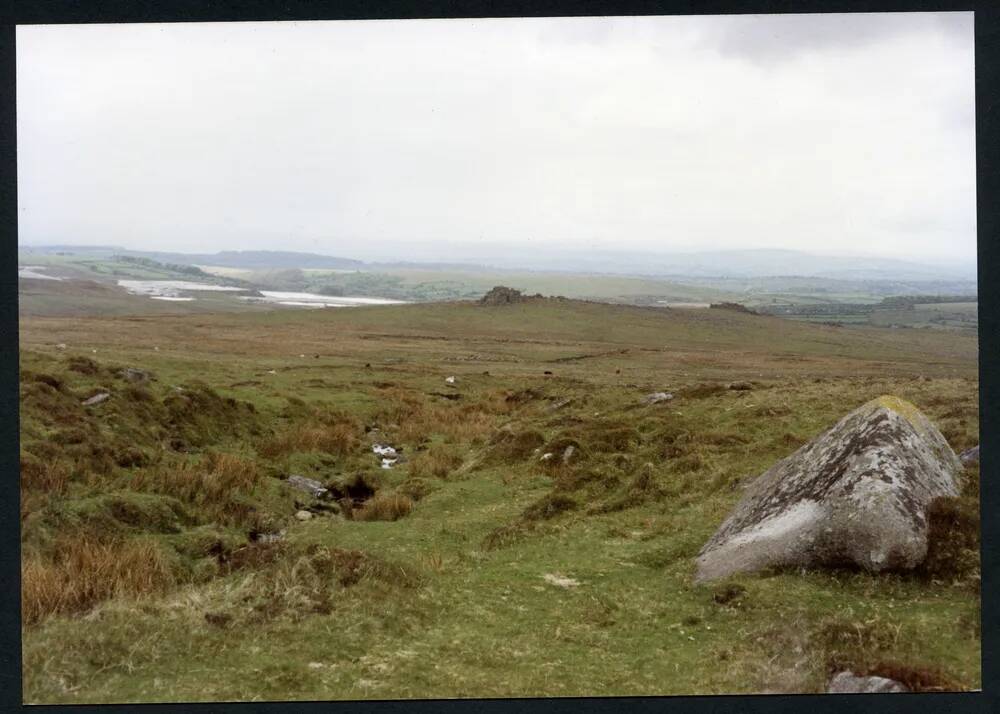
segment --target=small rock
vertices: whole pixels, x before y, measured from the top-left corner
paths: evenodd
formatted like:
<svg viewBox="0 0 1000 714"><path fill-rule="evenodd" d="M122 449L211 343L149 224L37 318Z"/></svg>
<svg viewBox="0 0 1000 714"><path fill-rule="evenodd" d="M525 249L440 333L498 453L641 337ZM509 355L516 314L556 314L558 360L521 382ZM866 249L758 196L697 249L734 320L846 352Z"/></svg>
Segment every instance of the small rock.
<svg viewBox="0 0 1000 714"><path fill-rule="evenodd" d="M829 685L828 693L900 693L909 691L904 685L894 680L877 676L870 676L866 677L856 676L851 672L843 671L834 676Z"/></svg>
<svg viewBox="0 0 1000 714"><path fill-rule="evenodd" d="M67 349L67 345L64 343L60 343L56 345L56 349L63 350Z"/></svg>
<svg viewBox="0 0 1000 714"><path fill-rule="evenodd" d="M276 374L276 370L272 369L267 371L267 374L271 374L272 375Z"/></svg>
<svg viewBox="0 0 1000 714"><path fill-rule="evenodd" d="M385 445L376 443L372 447L372 452L379 456L391 458L396 457L397 451L395 448L389 445Z"/></svg>
<svg viewBox="0 0 1000 714"><path fill-rule="evenodd" d="M290 475L286 482L291 486L297 489L308 493L314 497L319 498L325 496L329 491L318 481L304 477L300 475Z"/></svg>
<svg viewBox="0 0 1000 714"><path fill-rule="evenodd" d="M562 457L562 464L568 464L573 455L575 451L575 445L568 445L564 451Z"/></svg>
<svg viewBox="0 0 1000 714"><path fill-rule="evenodd" d="M96 405L102 403L110 398L110 394L106 392L101 392L83 401L82 404L84 406L91 406Z"/></svg>
<svg viewBox="0 0 1000 714"><path fill-rule="evenodd" d="M300 358L304 358L305 356L304 354L300 354L299 357Z"/></svg>
<svg viewBox="0 0 1000 714"><path fill-rule="evenodd" d="M964 465L978 464L980 459L980 445L977 445L960 453L959 458Z"/></svg>
<svg viewBox="0 0 1000 714"><path fill-rule="evenodd" d="M580 582L572 578L550 573L546 573L542 577L546 582L557 587L567 588L579 586Z"/></svg>
<svg viewBox="0 0 1000 714"><path fill-rule="evenodd" d="M542 461L546 461L551 459L554 455L552 452L548 452L544 454L540 457L541 462Z"/></svg>
<svg viewBox="0 0 1000 714"><path fill-rule="evenodd" d="M456 380L455 376L450 376L445 379L446 383L451 385L455 384Z"/></svg>
<svg viewBox="0 0 1000 714"><path fill-rule="evenodd" d="M672 393L660 392L655 392L646 396L643 401L644 403L649 405L671 400L673 399Z"/></svg>
<svg viewBox="0 0 1000 714"><path fill-rule="evenodd" d="M300 510L295 513L295 518L300 521L306 521L310 520L313 516L311 512L304 510Z"/></svg>
<svg viewBox="0 0 1000 714"><path fill-rule="evenodd" d="M119 372L120 376L128 381L135 382L143 382L149 380L149 373L144 370L133 368L124 368Z"/></svg>
<svg viewBox="0 0 1000 714"><path fill-rule="evenodd" d="M285 537L285 530L282 530L276 533L263 533L257 534L256 538L252 538L250 539L263 544L267 544L279 542Z"/></svg>
<svg viewBox="0 0 1000 714"><path fill-rule="evenodd" d="M554 403L549 407L549 411L556 411L566 406L572 402L572 398L568 397L558 401Z"/></svg>
<svg viewBox="0 0 1000 714"><path fill-rule="evenodd" d="M391 469L393 465L397 462L397 459L383 458L381 461L381 469Z"/></svg>

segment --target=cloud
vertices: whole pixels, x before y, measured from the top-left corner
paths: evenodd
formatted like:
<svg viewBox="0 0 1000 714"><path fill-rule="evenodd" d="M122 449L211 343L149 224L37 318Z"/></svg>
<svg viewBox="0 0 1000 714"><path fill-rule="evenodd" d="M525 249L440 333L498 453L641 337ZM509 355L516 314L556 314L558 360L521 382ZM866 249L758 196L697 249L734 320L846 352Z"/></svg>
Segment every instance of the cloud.
<svg viewBox="0 0 1000 714"><path fill-rule="evenodd" d="M861 17L813 16L594 18L18 27L18 138L20 241L31 243L115 243L137 248L199 251L244 248L301 249L374 259L429 255L440 244L451 259L493 243L529 257L533 245L655 251L758 247L799 248L829 247L907 257L975 256L975 172L973 50L967 15L878 16L870 26Z"/></svg>
<svg viewBox="0 0 1000 714"><path fill-rule="evenodd" d="M806 54L855 51L908 36L930 36L959 45L971 45L973 34L973 17L972 12L912 13L795 14L766 16L756 15L719 17L707 22L703 41L726 56L738 57L768 65Z"/></svg>

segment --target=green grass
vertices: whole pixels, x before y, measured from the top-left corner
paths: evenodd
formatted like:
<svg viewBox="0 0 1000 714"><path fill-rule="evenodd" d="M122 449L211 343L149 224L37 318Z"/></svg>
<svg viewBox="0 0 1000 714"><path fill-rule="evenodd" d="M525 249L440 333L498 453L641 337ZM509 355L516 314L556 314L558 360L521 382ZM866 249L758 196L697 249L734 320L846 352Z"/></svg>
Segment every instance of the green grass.
<svg viewBox="0 0 1000 714"><path fill-rule="evenodd" d="M693 557L740 497L740 485L865 401L887 392L913 402L934 420L956 450L979 443L976 337L935 331L834 328L716 310L682 311L552 301L500 308L444 304L340 310L88 319L22 317L22 452L64 467L23 472L25 558L52 559L60 534L113 532L122 543L154 543L168 572L151 587L129 581L78 611L50 614L24 627L24 697L31 703L619 695L822 690L834 666L932 672L929 686L980 687L977 570L933 580L918 574L823 572L746 576L719 585L693 585ZM297 472L341 489L359 474L382 494L408 494L413 510L396 520L361 520L323 513L301 523L292 514L310 501L274 478ZM401 446L408 462L383 471L369 449L374 440ZM156 377L135 401L117 366L142 366ZM205 384L197 407L171 410L177 385ZM248 545L247 534L252 527L288 533L278 547ZM146 463L121 467L113 456L123 442L149 455ZM111 401L87 413L78 401L99 387L112 391ZM61 429L85 432L81 445L45 447ZM642 397L655 389L675 392L672 402L644 407ZM735 380L752 381L749 392L726 389ZM576 455L564 466L561 452L572 442Z"/></svg>

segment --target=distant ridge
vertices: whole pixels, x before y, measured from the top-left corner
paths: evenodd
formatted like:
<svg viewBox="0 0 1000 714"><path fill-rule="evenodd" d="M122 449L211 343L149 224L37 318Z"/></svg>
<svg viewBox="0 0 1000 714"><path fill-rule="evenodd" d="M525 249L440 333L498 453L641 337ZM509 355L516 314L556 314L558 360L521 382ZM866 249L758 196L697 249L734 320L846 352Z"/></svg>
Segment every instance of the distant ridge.
<svg viewBox="0 0 1000 714"><path fill-rule="evenodd" d="M519 271L696 279L809 278L846 281L872 280L897 281L977 280L975 264L934 264L884 257L822 255L801 251L778 249L756 249L666 253L596 250L568 251L562 248L537 246L527 257L523 251L498 252L470 247L463 250L445 247L441 250L454 255L455 259L444 261L432 258L417 261L406 258L370 261L308 252L262 250L230 250L213 253L190 253L132 250L114 246L28 245L18 249L29 253L73 252L105 257L115 254L149 258L161 262L255 270L280 269L395 270Z"/></svg>

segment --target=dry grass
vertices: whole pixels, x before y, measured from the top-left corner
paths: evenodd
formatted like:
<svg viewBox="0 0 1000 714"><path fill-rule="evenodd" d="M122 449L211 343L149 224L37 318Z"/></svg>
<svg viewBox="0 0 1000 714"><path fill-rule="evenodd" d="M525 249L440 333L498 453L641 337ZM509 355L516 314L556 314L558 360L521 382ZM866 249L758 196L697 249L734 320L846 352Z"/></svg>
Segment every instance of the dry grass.
<svg viewBox="0 0 1000 714"><path fill-rule="evenodd" d="M413 510L413 500L408 496L397 493L382 494L380 493L365 502L360 508L353 511L351 516L353 520L366 521L395 521L408 515Z"/></svg>
<svg viewBox="0 0 1000 714"><path fill-rule="evenodd" d="M144 539L103 542L91 537L78 535L61 541L52 559L28 557L22 563L22 613L25 624L34 623L49 615L75 613L85 611L101 601L114 597L127 596L131 597L163 591L175 582L169 559L154 542Z"/></svg>
<svg viewBox="0 0 1000 714"><path fill-rule="evenodd" d="M411 476L417 478L425 478L429 477L446 478L450 473L461 465L462 459L452 448L443 444L433 444L427 450L420 453L411 462L409 471Z"/></svg>
<svg viewBox="0 0 1000 714"><path fill-rule="evenodd" d="M302 423L291 426L283 432L264 441L258 448L259 454L266 458L275 458L293 453L317 451L344 456L355 450L359 444L356 426L350 423L339 422L331 424L312 424Z"/></svg>
<svg viewBox="0 0 1000 714"><path fill-rule="evenodd" d="M244 502L244 498L253 494L263 478L254 461L230 454L211 452L199 463L180 462L143 470L136 473L130 482L130 488L139 491L147 491L169 495L200 509L208 516L227 524L243 523L251 514L252 509Z"/></svg>
<svg viewBox="0 0 1000 714"><path fill-rule="evenodd" d="M37 491L52 495L63 494L69 480L69 470L63 463L51 461L43 462L22 456L20 460L20 485L22 492L29 491Z"/></svg>

